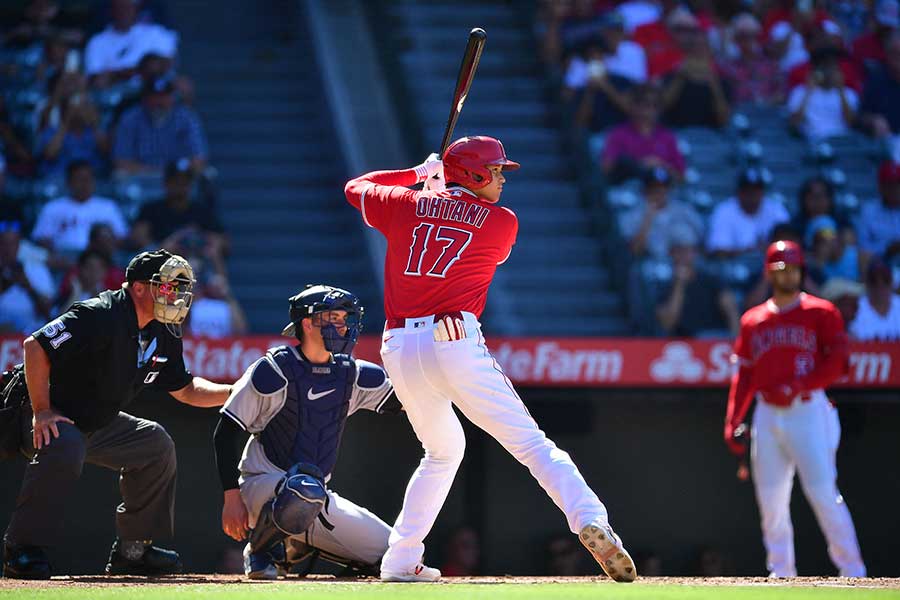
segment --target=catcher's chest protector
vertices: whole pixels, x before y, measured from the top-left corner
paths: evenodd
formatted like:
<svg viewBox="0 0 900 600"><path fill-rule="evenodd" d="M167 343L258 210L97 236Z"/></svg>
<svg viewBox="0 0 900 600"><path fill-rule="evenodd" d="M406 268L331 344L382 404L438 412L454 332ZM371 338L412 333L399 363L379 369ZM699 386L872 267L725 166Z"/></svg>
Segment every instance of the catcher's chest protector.
<svg viewBox="0 0 900 600"><path fill-rule="evenodd" d="M338 450L348 414L350 400L356 378L356 364L349 356L335 354L333 363L325 365L311 364L303 360L299 360L289 348L285 347L272 351L272 356L288 381L285 404L260 434L259 438L266 455L273 464L286 471L294 464L303 462L315 465L327 476L332 472L337 459Z"/></svg>

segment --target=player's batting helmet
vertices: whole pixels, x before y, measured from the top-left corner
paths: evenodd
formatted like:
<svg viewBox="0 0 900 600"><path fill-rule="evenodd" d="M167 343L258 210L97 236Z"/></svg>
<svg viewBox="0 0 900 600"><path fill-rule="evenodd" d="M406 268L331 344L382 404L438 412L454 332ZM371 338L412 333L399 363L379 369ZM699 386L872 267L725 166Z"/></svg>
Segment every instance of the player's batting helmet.
<svg viewBox="0 0 900 600"><path fill-rule="evenodd" d="M471 136L459 139L450 144L442 157L445 181L457 183L471 190L478 190L488 185L492 180L492 174L488 167L493 166L502 166L504 170L514 170L519 168L520 164L510 160L506 157L505 150L501 142L494 138L486 136Z"/></svg>
<svg viewBox="0 0 900 600"><path fill-rule="evenodd" d="M805 262L802 249L798 244L792 241L779 240L770 244L766 252L765 261L766 271L773 271L782 270L788 265L795 265L801 267L805 267Z"/></svg>
<svg viewBox="0 0 900 600"><path fill-rule="evenodd" d="M346 290L326 285L308 285L306 289L289 299L291 322L282 330L282 335L289 337L296 336L299 340L300 322L305 318L315 318L315 314L339 310L346 311L345 324L347 329L344 335L340 334L333 323L324 321L315 324L320 327L326 349L331 352L350 354L362 329L362 321L364 309L358 297Z"/></svg>

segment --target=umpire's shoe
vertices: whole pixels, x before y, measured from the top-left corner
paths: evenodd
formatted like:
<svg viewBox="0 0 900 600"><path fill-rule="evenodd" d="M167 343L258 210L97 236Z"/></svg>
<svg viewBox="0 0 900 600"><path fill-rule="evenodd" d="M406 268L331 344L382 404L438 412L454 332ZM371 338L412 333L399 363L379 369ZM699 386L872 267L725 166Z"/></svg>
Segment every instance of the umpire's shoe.
<svg viewBox="0 0 900 600"><path fill-rule="evenodd" d="M124 541L117 539L112 546L108 564L105 569L106 575L136 575L151 576L182 573L182 562L177 552L153 546L151 541Z"/></svg>
<svg viewBox="0 0 900 600"><path fill-rule="evenodd" d="M35 546L17 546L4 541L3 577L19 579L44 580L51 578L51 568L49 560L42 548Z"/></svg>
<svg viewBox="0 0 900 600"><path fill-rule="evenodd" d="M579 537L582 544L588 549L607 575L615 581L625 583L634 581L637 575L634 561L624 547L620 538L614 533L609 524L599 520L595 520L580 530Z"/></svg>

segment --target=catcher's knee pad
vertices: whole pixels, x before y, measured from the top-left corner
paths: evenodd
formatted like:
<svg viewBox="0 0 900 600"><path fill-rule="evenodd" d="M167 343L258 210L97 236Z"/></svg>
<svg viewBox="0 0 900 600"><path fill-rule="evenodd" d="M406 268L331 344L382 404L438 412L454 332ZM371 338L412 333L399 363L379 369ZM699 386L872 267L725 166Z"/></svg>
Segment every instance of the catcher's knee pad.
<svg viewBox="0 0 900 600"><path fill-rule="evenodd" d="M299 535L307 530L325 506L328 500L324 479L319 469L312 465L300 463L291 468L286 474L276 489L276 495L272 502L272 516L274 523L278 529L288 536Z"/></svg>

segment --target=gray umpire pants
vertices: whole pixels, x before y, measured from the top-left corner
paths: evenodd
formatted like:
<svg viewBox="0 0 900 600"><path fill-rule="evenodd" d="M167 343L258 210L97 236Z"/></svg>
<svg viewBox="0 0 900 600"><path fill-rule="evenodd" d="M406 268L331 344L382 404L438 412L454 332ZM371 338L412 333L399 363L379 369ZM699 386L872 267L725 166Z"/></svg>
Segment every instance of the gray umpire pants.
<svg viewBox="0 0 900 600"><path fill-rule="evenodd" d="M157 423L121 412L110 424L90 434L84 434L76 426L58 422L60 436L39 451L27 466L19 495L6 534L7 541L18 545L53 546L65 522L65 510L86 462L120 472L119 483L122 500L116 511L116 526L119 537L125 540L145 540L173 535L176 470L175 444L163 427ZM23 449L29 457L34 455L30 421L22 426L27 429Z"/></svg>

